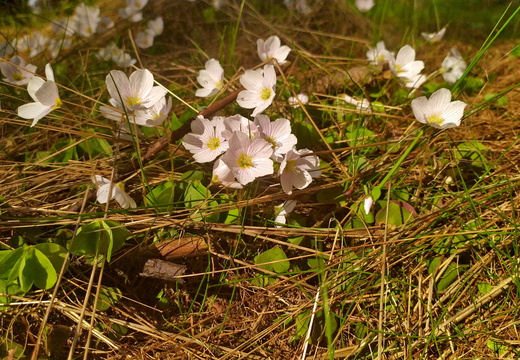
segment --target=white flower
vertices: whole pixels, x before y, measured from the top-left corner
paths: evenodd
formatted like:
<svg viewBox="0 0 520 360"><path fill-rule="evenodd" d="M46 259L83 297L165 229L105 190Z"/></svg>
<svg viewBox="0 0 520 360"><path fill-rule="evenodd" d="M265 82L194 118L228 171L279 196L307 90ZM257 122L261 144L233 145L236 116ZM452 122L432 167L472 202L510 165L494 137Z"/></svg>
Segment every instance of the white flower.
<svg viewBox="0 0 520 360"><path fill-rule="evenodd" d="M244 187L239 183L238 183L235 177L229 168L220 157L214 164L212 178L212 184L220 184L227 187L234 189L241 189Z"/></svg>
<svg viewBox="0 0 520 360"><path fill-rule="evenodd" d="M126 0L126 4L128 9L136 11L142 10L147 4L148 2L148 0Z"/></svg>
<svg viewBox="0 0 520 360"><path fill-rule="evenodd" d="M416 85L423 79L419 76L424 67L424 61L415 61L415 50L408 45L404 45L399 51L395 59L392 57L389 62L390 69L395 75L405 82L406 87L417 87L420 85Z"/></svg>
<svg viewBox="0 0 520 360"><path fill-rule="evenodd" d="M298 150L293 149L286 153L284 158L280 165L278 173L280 177L282 188L287 194L291 194L293 188L302 189L306 188L312 181L312 178L318 177L321 173L319 166L319 159L316 155L302 156L303 155L307 155L312 153L312 151L305 149Z"/></svg>
<svg viewBox="0 0 520 360"><path fill-rule="evenodd" d="M253 117L262 112L273 102L275 94L276 80L276 74L273 65L265 65L263 69L251 70L246 70L245 74L240 77L240 81L246 90L241 91L238 95L237 100L238 103L241 107L249 109L254 108L252 115Z"/></svg>
<svg viewBox="0 0 520 360"><path fill-rule="evenodd" d="M141 69L133 72L128 79L124 72L117 70L112 70L106 78L107 89L111 97L117 102L121 103L129 110L140 110L148 108L152 106L166 94L166 90L160 86L154 86L154 79L152 73L146 69Z"/></svg>
<svg viewBox="0 0 520 360"><path fill-rule="evenodd" d="M101 34L105 33L105 32L114 27L114 22L111 17L107 16L100 18L98 24L96 31L96 33Z"/></svg>
<svg viewBox="0 0 520 360"><path fill-rule="evenodd" d="M252 121L238 114L225 118L224 121L225 129L222 133L225 139L229 140L234 132L237 131L241 132L245 134L252 139L259 135L259 130L257 125Z"/></svg>
<svg viewBox="0 0 520 360"><path fill-rule="evenodd" d="M224 81L224 70L221 66L218 60L214 59L209 59L205 64L205 69L200 70L197 80L203 88L196 91L195 95L199 97L207 97L215 95L222 88Z"/></svg>
<svg viewBox="0 0 520 360"><path fill-rule="evenodd" d="M119 15L124 19L126 19L132 22L138 22L142 20L143 19L143 15L141 11L135 9L130 7L127 7L119 9Z"/></svg>
<svg viewBox="0 0 520 360"><path fill-rule="evenodd" d="M67 39L62 38L58 39L51 39L48 45L48 51L50 52L52 59L56 59L61 51L70 47L72 43L71 39Z"/></svg>
<svg viewBox="0 0 520 360"><path fill-rule="evenodd" d="M203 163L212 161L226 151L229 146L228 141L221 135L224 130L224 117L214 117L211 121L200 116L198 116L191 124L192 133L187 134L183 139L183 146L192 153L195 160L200 163Z"/></svg>
<svg viewBox="0 0 520 360"><path fill-rule="evenodd" d="M2 41L4 42L0 43L0 58L4 59L10 56L15 50L12 43L11 45L11 43L7 41Z"/></svg>
<svg viewBox="0 0 520 360"><path fill-rule="evenodd" d="M46 50L47 47L50 40L51 39L39 33L36 33L30 36L26 35L16 41L17 49L20 53L21 52L29 51L29 56L34 57Z"/></svg>
<svg viewBox="0 0 520 360"><path fill-rule="evenodd" d="M390 59L390 68L395 75L399 77L403 77L407 78L412 77L419 73L423 70L424 66L424 61L415 61L415 51L410 45L404 45L399 51L395 59Z"/></svg>
<svg viewBox="0 0 520 360"><path fill-rule="evenodd" d="M15 55L7 62L1 62L0 67L2 74L6 77L2 80L15 85L24 85L29 83L30 79L34 76L34 72L36 71L37 67L31 64L26 64L25 60L22 57Z"/></svg>
<svg viewBox="0 0 520 360"><path fill-rule="evenodd" d="M293 107L293 108L297 108L300 107L300 103L304 105L308 103L309 99L308 95L304 94L305 93L300 93L296 95L298 96L296 97L289 97L288 100L289 105Z"/></svg>
<svg viewBox="0 0 520 360"><path fill-rule="evenodd" d="M158 17L152 20L148 21L147 26L147 28L151 31L154 36L157 36L162 34L164 29L164 22L162 16L158 16Z"/></svg>
<svg viewBox="0 0 520 360"><path fill-rule="evenodd" d="M137 207L136 202L123 190L116 184L112 184L110 180L98 175L95 175L90 178L98 187L97 192L97 201L101 204L105 204L110 200L115 199L119 204L122 208Z"/></svg>
<svg viewBox="0 0 520 360"><path fill-rule="evenodd" d="M450 52L447 56L443 61L440 71L445 81L451 84L456 83L458 79L462 76L465 71L467 66L461 55L455 48L451 48Z"/></svg>
<svg viewBox="0 0 520 360"><path fill-rule="evenodd" d="M294 200L288 200L286 201L280 205L275 207L276 216L274 221L277 223L282 224L286 224L286 216L293 211L298 201ZM279 228L282 226L280 225L275 225L275 227Z"/></svg>
<svg viewBox="0 0 520 360"><path fill-rule="evenodd" d="M147 30L138 32L135 38L135 43L138 47L142 49L146 49L152 46L154 41L154 35L151 31Z"/></svg>
<svg viewBox="0 0 520 360"><path fill-rule="evenodd" d="M129 54L120 49L117 49L119 50L112 54L112 59L116 64L117 66L125 68L129 67L135 64L136 63L136 59L132 58Z"/></svg>
<svg viewBox="0 0 520 360"><path fill-rule="evenodd" d="M356 0L356 2L355 4L359 11L363 12L367 12L368 11L375 5L374 0Z"/></svg>
<svg viewBox="0 0 520 360"><path fill-rule="evenodd" d="M239 183L245 185L251 182L257 178L266 175L273 174L274 170L273 166L273 162L270 158L273 152L271 145L262 139L258 138L253 139L241 132L234 132L229 141L229 148L226 153L222 155L222 159L229 168Z"/></svg>
<svg viewBox="0 0 520 360"><path fill-rule="evenodd" d="M426 81L426 77L423 75L421 74L417 74L410 78L402 78L403 81L405 86L409 88L418 88Z"/></svg>
<svg viewBox="0 0 520 360"><path fill-rule="evenodd" d="M437 42L441 40L445 34L447 28L445 25L440 31L432 33L421 32L421 36L429 42L432 43Z"/></svg>
<svg viewBox="0 0 520 360"><path fill-rule="evenodd" d="M82 3L76 7L75 12L73 16L73 21L76 25L76 33L83 37L89 37L93 35L96 31L100 19L99 15L100 11L99 7L89 7Z"/></svg>
<svg viewBox="0 0 520 360"><path fill-rule="evenodd" d="M155 127L162 124L166 119L172 107L172 100L169 96L167 100L166 97L163 97L151 107L147 109L143 110L134 110L135 122L139 125L147 127Z"/></svg>
<svg viewBox="0 0 520 360"><path fill-rule="evenodd" d="M451 101L451 91L445 88L441 88L432 94L428 100L425 96L414 99L411 103L411 105L414 115L419 122L430 125L433 127L440 129L445 129L459 126L463 115L464 109L467 104L461 101Z"/></svg>
<svg viewBox="0 0 520 360"><path fill-rule="evenodd" d="M311 10L307 3L307 0L284 0L284 4L290 9L292 10L294 8L298 14L305 15L303 16L310 14Z"/></svg>
<svg viewBox="0 0 520 360"><path fill-rule="evenodd" d="M35 102L22 105L18 109L18 115L25 119L33 119L31 126L32 127L42 118L49 114L53 110L61 107L62 103L59 95L57 86L54 80L54 75L50 64L47 64L45 69L47 81L35 76L29 81L27 90L30 96Z"/></svg>
<svg viewBox="0 0 520 360"><path fill-rule="evenodd" d="M365 214L369 214L374 202L374 200L371 195L364 198L364 208Z"/></svg>
<svg viewBox="0 0 520 360"><path fill-rule="evenodd" d="M346 94L343 94L343 99L348 103L355 106L356 110L360 110L368 112L372 112L371 105L371 104L368 100L364 98L360 100L357 99L350 96Z"/></svg>
<svg viewBox="0 0 520 360"><path fill-rule="evenodd" d="M388 62L394 57L394 53L387 50L384 41L380 41L376 44L376 48L370 48L366 53L367 58L370 62L370 64L374 65L378 65L383 63Z"/></svg>
<svg viewBox="0 0 520 360"><path fill-rule="evenodd" d="M271 59L275 59L281 65L285 63L288 55L291 50L287 45L281 46L281 42L278 36L275 35L271 36L265 41L262 39L257 39L257 48L258 54L261 60L264 61Z"/></svg>
<svg viewBox="0 0 520 360"><path fill-rule="evenodd" d="M260 137L272 145L273 151L272 159L277 161L281 160L282 156L294 147L298 141L295 135L291 133L291 125L289 119L280 118L272 122L270 120L268 116L259 114L255 117L254 122L258 127L260 131Z"/></svg>

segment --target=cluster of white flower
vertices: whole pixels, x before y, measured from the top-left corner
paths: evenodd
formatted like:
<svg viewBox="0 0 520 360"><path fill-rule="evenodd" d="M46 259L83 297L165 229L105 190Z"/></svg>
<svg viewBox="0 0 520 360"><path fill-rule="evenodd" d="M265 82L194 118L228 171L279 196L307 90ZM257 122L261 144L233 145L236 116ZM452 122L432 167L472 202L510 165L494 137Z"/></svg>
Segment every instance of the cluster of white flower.
<svg viewBox="0 0 520 360"><path fill-rule="evenodd" d="M372 65L379 65L388 63L393 74L402 81L405 86L411 88L418 88L426 81L426 77L420 73L424 68L424 62L415 60L415 51L411 46L406 45L401 48L396 56L386 48L384 41L379 41L374 48L370 48L366 54L367 58ZM448 83L453 84L461 77L467 67L461 55L456 49L452 48L447 57L445 58L439 71ZM431 42L439 41L447 28L443 28L439 33L429 34L422 33Z"/></svg>
<svg viewBox="0 0 520 360"><path fill-rule="evenodd" d="M216 160L213 169L213 182L232 188L240 188L259 177L274 174L276 163L282 188L288 195L292 193L293 188L302 189L307 187L311 183L312 179L320 175L319 158L307 149L296 150L297 138L291 132L291 127L289 119L279 118L272 123L268 116L259 114L252 121L240 115L236 115L228 117L215 117L210 120L200 117L193 121L191 125L192 132L186 135L183 140L184 147L192 153L195 161L202 163L210 162Z"/></svg>
<svg viewBox="0 0 520 360"><path fill-rule="evenodd" d="M154 39L157 36L162 34L164 29L164 23L163 18L160 16L148 22L145 30L138 32L135 38L135 42L137 46L143 49L147 49L153 45Z"/></svg>
<svg viewBox="0 0 520 360"><path fill-rule="evenodd" d="M154 86L154 78L151 72L146 69L135 70L128 78L124 72L117 70L112 70L106 78L107 89L111 97L108 101L113 107L103 106L100 107L100 112L107 118L118 122L123 131L128 131L129 124L135 124L147 127L154 127L163 123L171 109L172 105L171 98L166 98L166 89L161 86Z"/></svg>

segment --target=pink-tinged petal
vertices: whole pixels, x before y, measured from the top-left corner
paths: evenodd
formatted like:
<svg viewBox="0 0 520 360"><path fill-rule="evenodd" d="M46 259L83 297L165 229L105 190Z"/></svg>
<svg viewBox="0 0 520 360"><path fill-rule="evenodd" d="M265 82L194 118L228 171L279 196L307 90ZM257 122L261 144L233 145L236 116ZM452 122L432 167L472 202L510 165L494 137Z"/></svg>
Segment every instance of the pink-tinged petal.
<svg viewBox="0 0 520 360"><path fill-rule="evenodd" d="M271 35L265 42L265 46L267 49L268 53L270 53L274 50L278 49L280 47L281 43L281 42L278 36L274 35Z"/></svg>
<svg viewBox="0 0 520 360"><path fill-rule="evenodd" d="M270 101L266 101L261 103L256 107L251 115L253 117L263 112L266 108L270 106L272 102L272 98Z"/></svg>
<svg viewBox="0 0 520 360"><path fill-rule="evenodd" d="M203 88L201 89L197 89L195 93L195 96L200 97L210 97L218 93L219 89L215 88L211 89L207 88ZM199 82L200 84L200 81Z"/></svg>
<svg viewBox="0 0 520 360"><path fill-rule="evenodd" d="M435 109L435 112L441 112L445 110L449 105L451 101L451 97L452 97L450 90L445 88L441 88L433 93L430 97L429 100L429 105L431 109Z"/></svg>
<svg viewBox="0 0 520 360"><path fill-rule="evenodd" d="M259 96L257 92L255 92L248 90L243 90L238 94L237 99L237 103L242 107L248 109L254 108L258 106L260 102Z"/></svg>
<svg viewBox="0 0 520 360"><path fill-rule="evenodd" d="M415 118L421 123L426 124L427 120L430 115L430 111L427 98L423 96L412 100L411 105Z"/></svg>
<svg viewBox="0 0 520 360"><path fill-rule="evenodd" d="M110 184L104 184L98 188L96 196L97 196L97 200L100 204L104 204L108 202L109 200L109 193L111 194L110 198L114 197L113 196L113 189L110 189Z"/></svg>
<svg viewBox="0 0 520 360"><path fill-rule="evenodd" d="M135 71L130 75L129 79L130 85L133 91L131 93L136 94L141 98L145 98L149 94L150 90L154 85L154 80L153 76L149 70L145 69L140 69Z"/></svg>
<svg viewBox="0 0 520 360"><path fill-rule="evenodd" d="M220 151L214 150L208 148L204 148L199 151L193 155L194 160L199 163L204 163L213 161L213 160L218 157L222 153Z"/></svg>
<svg viewBox="0 0 520 360"><path fill-rule="evenodd" d="M270 159L261 158L263 159L256 159L254 162L254 167L252 168L255 175L255 177L261 177L266 175L270 175L274 173L273 161Z"/></svg>
<svg viewBox="0 0 520 360"><path fill-rule="evenodd" d="M276 73L273 65L266 65L264 66L263 75L264 82L266 85L266 87L269 87L273 89L273 91L274 91L276 83Z"/></svg>
<svg viewBox="0 0 520 360"><path fill-rule="evenodd" d="M414 61L415 59L415 50L410 46L408 45L404 45L399 51L396 58L396 63L402 65L407 64Z"/></svg>
<svg viewBox="0 0 520 360"><path fill-rule="evenodd" d="M286 59L291 50L287 45L283 45L285 46L281 46L273 55L273 57L277 59L278 63L281 65L285 63L286 61Z"/></svg>
<svg viewBox="0 0 520 360"><path fill-rule="evenodd" d="M36 91L35 96L38 100L38 101L44 105L52 107L56 106L59 99L58 89L56 84L52 81L47 81Z"/></svg>
<svg viewBox="0 0 520 360"><path fill-rule="evenodd" d="M18 107L18 116L19 116L25 119L36 119L36 121L31 126L31 127L35 125L37 121L46 115L53 109L38 102L31 103L25 104Z"/></svg>
<svg viewBox="0 0 520 360"><path fill-rule="evenodd" d="M201 116L199 116L194 120L193 120L190 126L193 133L200 135L203 134L207 125L206 121L208 121L206 119Z"/></svg>
<svg viewBox="0 0 520 360"><path fill-rule="evenodd" d="M261 60L264 61L267 59L267 52L264 40L262 39L258 39L257 42L257 52Z"/></svg>
<svg viewBox="0 0 520 360"><path fill-rule="evenodd" d="M291 128L290 121L287 119L283 118L279 118L272 123L271 127L270 136L276 139L283 138L287 137L291 132Z"/></svg>
<svg viewBox="0 0 520 360"><path fill-rule="evenodd" d="M125 104L125 100L129 96L134 96L129 80L125 73L119 70L113 70L106 76L106 81L107 89L111 97L119 103Z"/></svg>
<svg viewBox="0 0 520 360"><path fill-rule="evenodd" d="M54 75L52 68L50 64L46 64L45 71L47 80L55 82Z"/></svg>
<svg viewBox="0 0 520 360"><path fill-rule="evenodd" d="M122 208L126 209L130 207L132 208L136 208L137 207L136 203L128 194L118 187L114 186L113 190L113 194L112 198L114 198L119 204Z"/></svg>
<svg viewBox="0 0 520 360"><path fill-rule="evenodd" d="M45 82L43 79L35 76L36 77L31 78L31 79L28 84L28 88L27 89L29 94L34 101L39 101L36 97L36 91L40 89L43 85Z"/></svg>
<svg viewBox="0 0 520 360"><path fill-rule="evenodd" d="M167 92L167 90L160 86L154 86L149 92L146 99L142 99L145 100L143 104L146 107L151 107L165 96Z"/></svg>
<svg viewBox="0 0 520 360"><path fill-rule="evenodd" d="M464 112L464 110L467 104L461 101L455 101L449 104L449 105L444 111L441 116L447 123L454 124L453 126L459 126L462 117Z"/></svg>
<svg viewBox="0 0 520 360"><path fill-rule="evenodd" d="M214 59L210 59L205 63L205 67L209 73L217 75L217 77L220 77L223 73L224 71L218 60Z"/></svg>
<svg viewBox="0 0 520 360"><path fill-rule="evenodd" d="M110 180L99 175L95 175L91 177L92 182L97 186L99 187L103 185L110 184Z"/></svg>
<svg viewBox="0 0 520 360"><path fill-rule="evenodd" d="M263 78L261 69L256 69L258 70L246 70L244 74L241 76L239 80L243 87L249 90L257 90L257 91L261 90L262 86Z"/></svg>
<svg viewBox="0 0 520 360"><path fill-rule="evenodd" d="M273 152L272 145L264 140L259 138L256 138L252 140L250 147L249 155L253 156L254 157L266 158L270 158Z"/></svg>
<svg viewBox="0 0 520 360"><path fill-rule="evenodd" d="M200 135L193 134L189 134L185 135L182 142L184 147L193 154L200 150L202 148L203 144L203 143L200 138Z"/></svg>

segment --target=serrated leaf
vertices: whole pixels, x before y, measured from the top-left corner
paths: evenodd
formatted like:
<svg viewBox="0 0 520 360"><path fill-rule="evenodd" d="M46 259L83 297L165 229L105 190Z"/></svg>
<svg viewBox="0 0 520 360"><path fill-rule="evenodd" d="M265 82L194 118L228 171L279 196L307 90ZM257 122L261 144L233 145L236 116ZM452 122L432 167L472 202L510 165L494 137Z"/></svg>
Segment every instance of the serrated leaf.
<svg viewBox="0 0 520 360"><path fill-rule="evenodd" d="M254 262L262 268L266 270L278 273L283 273L288 271L290 267L290 264L285 253L281 248L275 247L258 255L254 258ZM265 264L269 262L270 264ZM270 262L275 262L271 263Z"/></svg>

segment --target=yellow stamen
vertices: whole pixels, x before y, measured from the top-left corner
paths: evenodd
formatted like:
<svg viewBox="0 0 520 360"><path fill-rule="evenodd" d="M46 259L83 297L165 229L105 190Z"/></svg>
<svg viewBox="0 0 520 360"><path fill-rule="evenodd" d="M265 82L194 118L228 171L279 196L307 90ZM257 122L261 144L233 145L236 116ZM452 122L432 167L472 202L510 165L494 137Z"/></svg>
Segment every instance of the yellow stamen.
<svg viewBox="0 0 520 360"><path fill-rule="evenodd" d="M209 149L214 150L218 149L220 147L221 143L219 138L210 138L206 145Z"/></svg>
<svg viewBox="0 0 520 360"><path fill-rule="evenodd" d="M444 123L444 119L437 114L434 114L427 118L427 122L430 123L441 125Z"/></svg>
<svg viewBox="0 0 520 360"><path fill-rule="evenodd" d="M265 88L261 90L260 94L260 98L265 101L269 100L272 94L272 89L268 88Z"/></svg>
<svg viewBox="0 0 520 360"><path fill-rule="evenodd" d="M127 104L130 106L138 105L142 104L142 102L140 98L136 96L132 97L128 97L126 100Z"/></svg>
<svg viewBox="0 0 520 360"><path fill-rule="evenodd" d="M253 167L253 158L250 156L246 154L241 154L237 160L237 165L243 169L246 169L252 167Z"/></svg>

